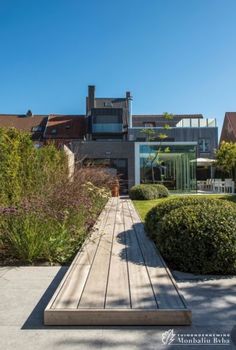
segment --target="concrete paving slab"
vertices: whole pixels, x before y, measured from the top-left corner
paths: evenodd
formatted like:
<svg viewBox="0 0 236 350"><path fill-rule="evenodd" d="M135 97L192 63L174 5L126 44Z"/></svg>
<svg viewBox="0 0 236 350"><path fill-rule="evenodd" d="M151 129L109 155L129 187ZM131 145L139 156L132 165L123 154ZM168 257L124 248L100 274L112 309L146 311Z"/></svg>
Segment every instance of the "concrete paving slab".
<svg viewBox="0 0 236 350"><path fill-rule="evenodd" d="M102 349L129 350L138 349L142 350L163 349L185 349L203 350L208 349L213 350L213 346L194 346L166 345L162 344L162 333L172 328L176 334L187 333L199 333L230 332L236 345L236 302L235 298L236 288L236 277L226 278L219 277L200 280L194 280L194 276L176 275L179 288L184 295L193 312L193 325L189 327L44 327L43 322L43 311L66 271L65 267L20 267L9 273L7 279L1 278L3 288L0 287L0 350L40 350L44 349L51 350L57 349L70 350L85 350ZM220 350L226 350L236 349L233 342L228 346L216 346Z"/></svg>
<svg viewBox="0 0 236 350"><path fill-rule="evenodd" d="M3 277L8 271L12 269L11 267L0 267L0 280L2 276Z"/></svg>
<svg viewBox="0 0 236 350"><path fill-rule="evenodd" d="M216 324L219 326L232 326L236 324L235 314L236 316L236 276L195 276L195 275L179 273L175 272L174 275L179 287L188 303L189 307L194 311L192 316L194 325L209 326Z"/></svg>

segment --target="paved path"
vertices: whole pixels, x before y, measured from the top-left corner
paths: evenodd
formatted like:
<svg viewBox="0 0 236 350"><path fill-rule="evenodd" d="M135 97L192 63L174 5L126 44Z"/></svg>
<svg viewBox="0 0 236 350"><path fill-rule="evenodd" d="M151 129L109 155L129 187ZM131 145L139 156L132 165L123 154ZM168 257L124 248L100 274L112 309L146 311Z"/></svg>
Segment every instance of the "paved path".
<svg viewBox="0 0 236 350"><path fill-rule="evenodd" d="M82 249L77 255L71 265L69 270L59 286L45 312L45 325L52 325L187 325L191 324L191 314L179 292L172 277L163 260L157 251L153 243L146 235L144 228L132 203L129 199L111 198L102 212L92 236L87 240Z"/></svg>

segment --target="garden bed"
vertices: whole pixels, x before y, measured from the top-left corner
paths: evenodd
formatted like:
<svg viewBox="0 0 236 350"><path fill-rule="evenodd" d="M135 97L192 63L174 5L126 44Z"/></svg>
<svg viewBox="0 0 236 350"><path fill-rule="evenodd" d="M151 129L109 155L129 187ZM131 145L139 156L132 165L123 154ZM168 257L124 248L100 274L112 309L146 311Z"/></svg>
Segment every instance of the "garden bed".
<svg viewBox="0 0 236 350"><path fill-rule="evenodd" d="M111 177L101 169L81 168L76 169L72 178L69 174L67 154L50 144L36 149L29 134L10 127L10 129L0 129L0 265L39 264L62 264L69 263L81 246L98 216L104 207L110 195Z"/></svg>

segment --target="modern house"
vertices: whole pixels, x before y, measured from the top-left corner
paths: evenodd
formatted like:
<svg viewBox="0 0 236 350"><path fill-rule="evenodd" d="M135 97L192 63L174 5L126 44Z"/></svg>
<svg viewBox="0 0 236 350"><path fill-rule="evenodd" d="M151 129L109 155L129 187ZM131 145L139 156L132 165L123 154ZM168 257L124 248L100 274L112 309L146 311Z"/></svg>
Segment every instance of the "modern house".
<svg viewBox="0 0 236 350"><path fill-rule="evenodd" d="M102 166L108 168L115 168L121 180L122 188L126 190L135 184L153 182L165 184L170 190L181 192L196 191L197 157L214 158L214 152L218 144L218 130L215 119L204 119L201 114L185 115L175 115L167 121L164 115L132 115L132 97L130 92L126 92L126 96L119 98L103 98L95 96L95 86L89 86L86 101L86 115L61 115L35 116L30 111L25 115L0 115L0 126L13 126L31 132L34 140L39 143L54 142L58 145L67 144L75 155L78 164L91 164L95 166ZM145 130L152 130L152 139L149 138ZM160 134L167 135L164 139L160 138ZM169 124L166 130L165 124Z"/></svg>
<svg viewBox="0 0 236 350"><path fill-rule="evenodd" d="M213 158L218 144L218 130L215 119L204 119L201 114L191 115L174 115L172 119L168 120L162 115L132 115L132 100L131 93L127 92L124 98L96 98L95 93L95 86L89 86L88 95L86 102L86 111L87 129L86 140L72 141L72 149L76 155L78 160L100 166L116 168L125 186L129 187L135 184L152 182L152 181L164 183L170 190L179 191L196 191L196 181L197 157ZM153 135L151 141L143 130L152 129ZM159 136L161 133L167 136L162 141ZM167 123L169 128L164 128Z"/></svg>
<svg viewBox="0 0 236 350"><path fill-rule="evenodd" d="M225 115L222 130L220 140L220 144L222 141L231 142L236 142L236 112L226 112Z"/></svg>

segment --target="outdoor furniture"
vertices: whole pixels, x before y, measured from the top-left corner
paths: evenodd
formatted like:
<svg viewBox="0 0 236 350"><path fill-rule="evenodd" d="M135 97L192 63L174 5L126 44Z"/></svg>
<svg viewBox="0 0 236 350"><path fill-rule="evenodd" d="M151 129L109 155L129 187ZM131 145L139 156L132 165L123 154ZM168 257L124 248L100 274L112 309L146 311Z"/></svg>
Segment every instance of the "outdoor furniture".
<svg viewBox="0 0 236 350"><path fill-rule="evenodd" d="M235 182L231 179L225 179L224 181L218 178L219 179L208 179L205 181L197 181L197 186L198 190L203 191L218 193L234 193L235 189Z"/></svg>
<svg viewBox="0 0 236 350"><path fill-rule="evenodd" d="M197 189L201 191L204 191L205 190L206 182L207 181L197 181Z"/></svg>
<svg viewBox="0 0 236 350"><path fill-rule="evenodd" d="M201 191L204 191L218 193L234 193L235 189L235 182L231 179L225 179L224 181L220 179L208 179L204 181L197 181L197 189Z"/></svg>
<svg viewBox="0 0 236 350"><path fill-rule="evenodd" d="M206 182L205 186L207 191L212 191L213 187L212 179L207 179Z"/></svg>
<svg viewBox="0 0 236 350"><path fill-rule="evenodd" d="M234 193L235 189L235 182L231 179L225 179L224 188L224 192L227 193Z"/></svg>
<svg viewBox="0 0 236 350"><path fill-rule="evenodd" d="M224 190L224 182L220 179L214 179L213 182L213 192L222 193Z"/></svg>

